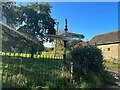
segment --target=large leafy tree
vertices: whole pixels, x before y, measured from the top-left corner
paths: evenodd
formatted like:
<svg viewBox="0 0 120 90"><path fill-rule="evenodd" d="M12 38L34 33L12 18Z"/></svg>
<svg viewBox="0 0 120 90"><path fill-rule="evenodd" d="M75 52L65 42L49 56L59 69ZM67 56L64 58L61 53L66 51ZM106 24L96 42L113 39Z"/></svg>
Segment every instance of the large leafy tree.
<svg viewBox="0 0 120 90"><path fill-rule="evenodd" d="M22 4L17 6L13 3L3 3L3 15L7 18L7 22L9 25L13 27L17 27L18 28L17 30L25 34L26 34L31 37L36 38L40 40L39 45L34 43L35 42L32 42L27 39L20 36L17 37L18 40L19 38L19 42L16 42L14 43L17 48L21 48L21 47L25 50L29 50L27 51L31 52L31 56L32 58L34 54L38 51L44 50L43 49L43 44L41 44L45 41L49 41L48 40L47 38L41 38L41 36L44 36L46 34L55 34L55 30L54 27L55 23L53 18L52 18L50 14L51 12L51 7L49 3L27 3L26 5L22 5ZM23 44L22 46L19 44Z"/></svg>
<svg viewBox="0 0 120 90"><path fill-rule="evenodd" d="M3 17L7 18L6 19L6 23L10 25L11 27L15 27L16 26L15 21L16 21L15 18L16 14L17 15L14 11L13 9L15 8L15 2L5 2L7 3L3 2L2 3L2 9L3 13L2 11ZM3 25L2 30L3 30L2 37L2 47L3 51L11 51L11 47L14 47L15 44L13 44L16 40L15 36L14 38L14 33L12 32L7 28L6 29Z"/></svg>

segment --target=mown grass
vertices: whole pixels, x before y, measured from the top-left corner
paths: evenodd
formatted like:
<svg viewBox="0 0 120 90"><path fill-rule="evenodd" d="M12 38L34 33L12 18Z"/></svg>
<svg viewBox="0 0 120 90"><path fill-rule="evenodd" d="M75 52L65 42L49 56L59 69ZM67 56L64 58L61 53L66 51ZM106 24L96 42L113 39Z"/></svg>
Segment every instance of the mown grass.
<svg viewBox="0 0 120 90"><path fill-rule="evenodd" d="M4 57L2 57L3 71L2 78L3 88L20 87L25 88L23 87L27 88L44 87L48 86L48 84L53 85L53 86L56 85L60 85L61 83L61 70L62 60L46 59L47 60L40 58L42 59L37 59L23 58L7 57L2 56Z"/></svg>

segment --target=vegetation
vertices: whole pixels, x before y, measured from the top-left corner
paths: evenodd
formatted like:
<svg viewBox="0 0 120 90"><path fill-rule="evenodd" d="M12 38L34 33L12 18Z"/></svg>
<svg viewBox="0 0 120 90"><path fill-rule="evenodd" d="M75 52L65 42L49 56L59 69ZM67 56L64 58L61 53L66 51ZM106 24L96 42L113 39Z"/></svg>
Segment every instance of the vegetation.
<svg viewBox="0 0 120 90"><path fill-rule="evenodd" d="M12 53L8 52L4 53L6 52L2 52L2 56L14 57L18 58L19 57L23 58L22 57L26 58L30 58L31 56L31 54L23 53ZM56 56L55 58L55 56L51 54L47 54L41 53L43 54L37 54L32 57L34 58L38 58L39 60L39 58L52 59L62 59L62 56Z"/></svg>
<svg viewBox="0 0 120 90"><path fill-rule="evenodd" d="M83 41L80 39L76 40L78 39L73 39L71 40L67 43L67 49L70 50L72 49L70 48L77 44Z"/></svg>
<svg viewBox="0 0 120 90"><path fill-rule="evenodd" d="M64 45L62 40L56 40L55 47L53 51L56 56L63 55L63 51Z"/></svg>
<svg viewBox="0 0 120 90"><path fill-rule="evenodd" d="M101 88L106 86L107 85L114 85L116 80L115 79L110 73L104 70L103 62L101 52L102 51L93 46L88 46L79 48L73 50L70 54L72 57L68 58L73 60L73 75L75 82L76 83L70 83L71 78L70 75L70 69L69 71L70 66L69 61L67 64L68 68L66 71L62 72L61 68L62 64L62 60L56 60L51 58L47 58L43 57L34 59L17 57L8 57L9 55L5 57L3 55L3 81L3 86L4 88L9 87L36 88L59 88ZM61 73L65 74L62 77Z"/></svg>
<svg viewBox="0 0 120 90"><path fill-rule="evenodd" d="M55 34L55 30L54 27L55 23L53 18L52 18L50 14L51 12L49 3L29 3L25 5L19 5L17 6L13 3L9 2L5 3L3 1L3 15L7 18L7 22L10 26L14 27L18 27L18 31L22 32L30 36L41 40L39 45L19 35L17 35L13 31L9 32L8 28L3 27L4 31L2 38L3 40L3 50L2 54L3 58L2 63L3 69L2 78L3 88L10 88L14 87L19 88L17 87L26 88L47 88L51 89L56 88L97 88L104 87L107 85L111 85L115 84L115 78L106 71L105 70L104 64L107 65L109 64L103 62L103 57L100 49L99 49L95 46L87 46L79 48L77 48L71 51L68 57L65 70L63 72L62 69L62 60L54 58L55 52L55 50L46 48L47 52L42 52L41 55L34 55L38 52L40 52L44 50L43 42L46 41L53 41L46 38L42 38L39 36L42 36L46 34ZM62 56L63 52L63 42L61 41L57 41L58 46L57 46L56 50L56 54ZM71 40L73 41L66 43L68 44L68 48L67 54L72 49L70 48L82 40ZM70 69L70 62L68 61L73 61L73 77L74 83L71 82ZM19 51L17 52L10 53L12 48L13 50L17 49ZM46 58L48 54L54 56ZM5 54L4 51L8 51ZM117 64L111 64L113 66ZM20 52L22 53L17 53ZM63 76L61 75L64 74Z"/></svg>
<svg viewBox="0 0 120 90"><path fill-rule="evenodd" d="M104 65L107 67L120 68L120 64L116 63L110 62L106 60L105 62L104 60Z"/></svg>
<svg viewBox="0 0 120 90"><path fill-rule="evenodd" d="M51 7L49 3L28 3L25 5L15 5L15 3L13 2L4 2L2 3L3 9L3 14L6 18L7 20L7 24L11 26L11 27L18 28L17 31L24 32L22 33L26 34L31 37L37 40L37 39L41 40L38 42L40 43L39 45L34 43L35 42L30 41L27 39L19 35L15 35L17 34L13 32L8 30L9 29L2 27L5 29L3 35L7 39L3 39L3 50L6 50L6 47L8 47L7 51L12 48L15 49L15 48L19 50L18 51L22 52L26 51L27 52L31 52L31 58L33 58L33 57L36 52L40 52L44 50L43 43L45 41L49 41L45 38L41 38L41 36L44 36L46 34L55 34L55 30L54 28L55 22L53 18L52 18L50 14L51 12ZM51 42L53 40L49 40Z"/></svg>
<svg viewBox="0 0 120 90"><path fill-rule="evenodd" d="M104 69L103 61L103 57L100 49L99 49L95 46L84 46L86 47L77 48L72 51L71 52L71 58L73 61L74 70L73 73L75 82L78 84L78 87L83 88L98 88L106 86L108 84L115 84L115 78L106 71Z"/></svg>
<svg viewBox="0 0 120 90"><path fill-rule="evenodd" d="M41 87L54 88L60 88L69 86L70 82L69 84L69 79L67 78L61 77L61 68L62 62L61 60L57 60L51 59L52 60L44 59L32 59L28 58L30 59L24 58L25 59L10 57L12 58L8 57L3 57L3 76L2 74L3 80L2 79L3 83L3 88L10 88L14 87L19 88L17 87L28 88L41 88L39 87L43 88ZM68 73L67 76L69 76L68 74L70 73Z"/></svg>

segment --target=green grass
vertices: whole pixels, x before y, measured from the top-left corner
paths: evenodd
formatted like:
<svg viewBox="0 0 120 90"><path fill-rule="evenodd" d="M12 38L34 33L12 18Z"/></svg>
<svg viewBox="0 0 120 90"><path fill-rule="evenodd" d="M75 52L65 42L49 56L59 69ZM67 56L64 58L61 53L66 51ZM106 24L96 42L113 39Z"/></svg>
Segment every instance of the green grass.
<svg viewBox="0 0 120 90"><path fill-rule="evenodd" d="M47 83L57 84L59 85L61 78L61 70L62 60L46 59L38 59L22 58L24 59L13 57L4 57L2 58L3 64L3 73L2 78L3 88L20 87L34 88L35 87L45 87Z"/></svg>
<svg viewBox="0 0 120 90"><path fill-rule="evenodd" d="M49 87L55 87L59 88L64 87L74 87L74 85L70 84L70 73L68 72L64 72L64 77L61 76L61 70L62 60L57 60L50 58L49 59L45 58L35 58L37 59L25 58L12 57L6 56L5 58L3 55L2 60L3 67L2 80L2 84L3 88L32 88ZM118 64L108 63L110 62L105 62L103 63L107 66L117 67ZM83 84L86 88L87 86L84 85L84 82ZM105 78L107 78L106 76Z"/></svg>
<svg viewBox="0 0 120 90"><path fill-rule="evenodd" d="M104 65L108 67L120 68L120 64L115 63L106 61L104 61Z"/></svg>

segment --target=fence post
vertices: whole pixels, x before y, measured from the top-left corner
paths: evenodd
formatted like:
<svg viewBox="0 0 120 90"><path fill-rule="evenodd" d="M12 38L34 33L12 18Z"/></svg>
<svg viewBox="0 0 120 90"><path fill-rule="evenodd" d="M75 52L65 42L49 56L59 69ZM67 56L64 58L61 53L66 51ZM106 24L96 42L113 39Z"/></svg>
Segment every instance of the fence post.
<svg viewBox="0 0 120 90"><path fill-rule="evenodd" d="M43 58L44 60L44 56L43 54Z"/></svg>
<svg viewBox="0 0 120 90"><path fill-rule="evenodd" d="M37 58L37 53L36 55L36 60Z"/></svg>
<svg viewBox="0 0 120 90"><path fill-rule="evenodd" d="M31 54L29 54L29 59L31 56Z"/></svg>
<svg viewBox="0 0 120 90"><path fill-rule="evenodd" d="M48 60L47 55L46 55L45 59Z"/></svg>

